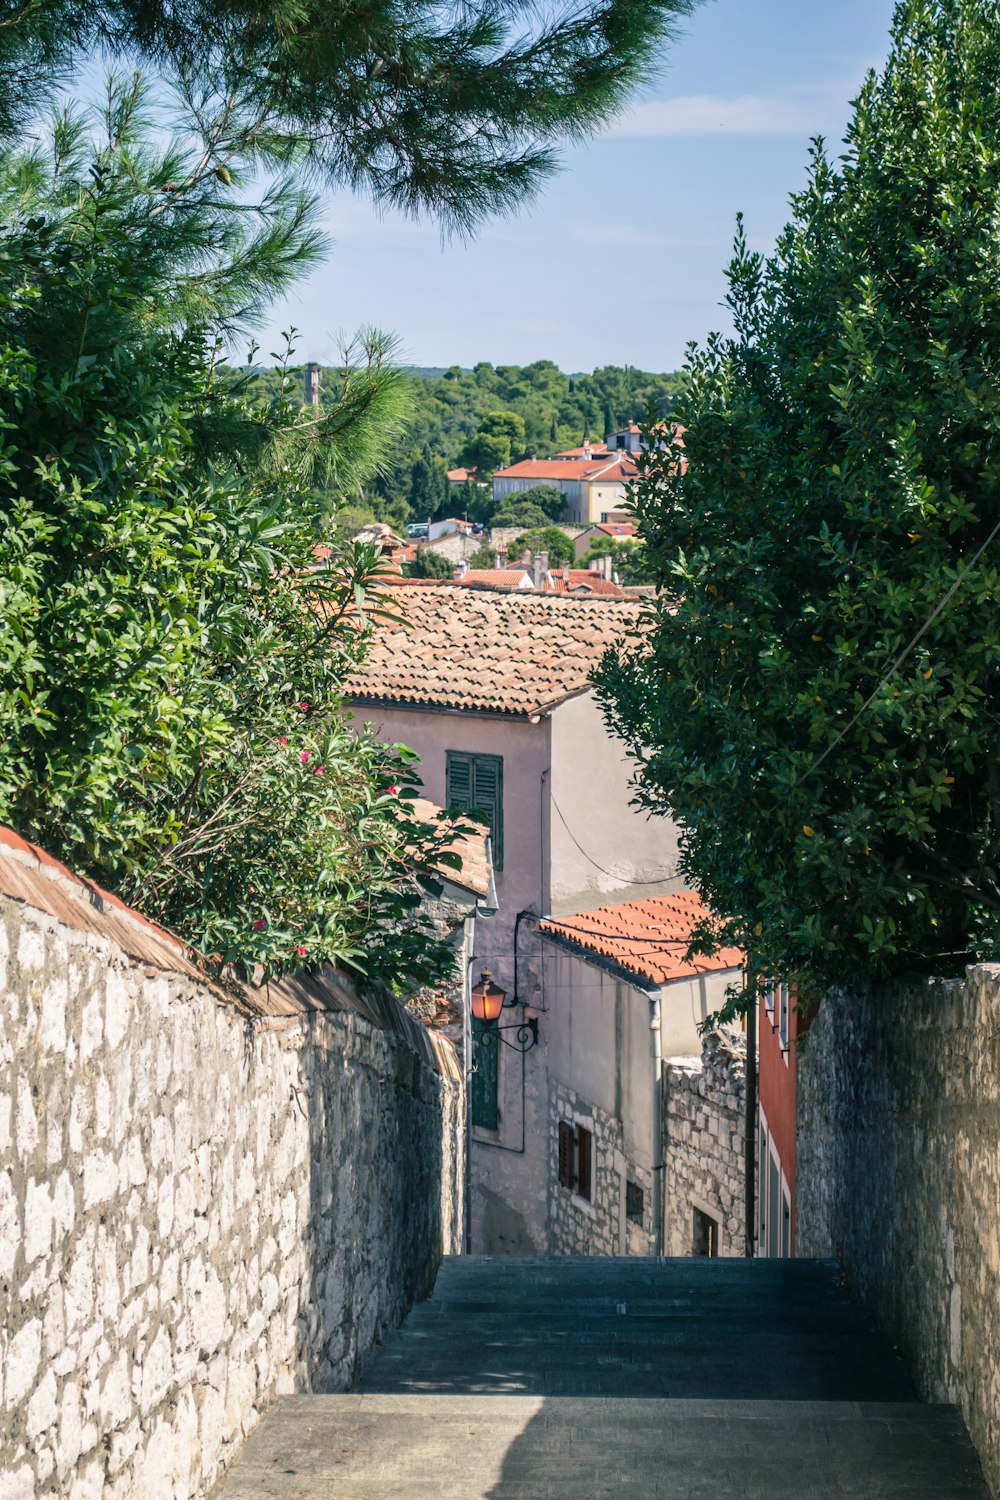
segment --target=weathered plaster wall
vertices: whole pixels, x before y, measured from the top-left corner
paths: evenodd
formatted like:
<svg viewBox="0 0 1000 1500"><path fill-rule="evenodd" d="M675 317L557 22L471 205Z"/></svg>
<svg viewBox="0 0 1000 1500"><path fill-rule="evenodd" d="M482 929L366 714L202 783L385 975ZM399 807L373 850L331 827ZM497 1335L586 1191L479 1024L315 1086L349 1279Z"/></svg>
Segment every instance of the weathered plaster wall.
<svg viewBox="0 0 1000 1500"><path fill-rule="evenodd" d="M742 1256L745 1244L745 1151L746 1041L740 1033L714 1032L705 1038L700 1057L669 1057L664 1065L665 1254L677 1256L692 1255L694 1209L714 1218L720 1229L719 1253L724 1256Z"/></svg>
<svg viewBox="0 0 1000 1500"><path fill-rule="evenodd" d="M554 804L551 813L551 912L562 915L594 906L665 894L683 888L683 881L677 876L678 842L676 827L669 818L651 818L632 804L631 778L634 770L622 742L609 733L592 691L564 701L552 713L551 775L548 792ZM637 881L643 885L637 893L632 888Z"/></svg>
<svg viewBox="0 0 1000 1500"><path fill-rule="evenodd" d="M797 1254L838 1256L856 1288L907 1359L925 1400L958 1401L994 1493L1000 1495L1000 965L971 967L965 979L834 992L823 1004L798 1052Z"/></svg>
<svg viewBox="0 0 1000 1500"><path fill-rule="evenodd" d="M243 1013L191 976L137 963L92 925L84 931L4 895L0 909L0 1496L4 1500L46 1495L183 1500L206 1492L275 1393L345 1388L368 1349L432 1284L441 1251L461 1248L462 1102L460 1075L427 1065L429 1041L408 1016L387 1030L350 1011L271 1018ZM54 878L37 869L21 872L29 883Z"/></svg>
<svg viewBox="0 0 1000 1500"><path fill-rule="evenodd" d="M547 1154L552 1165L548 1189L547 1253L554 1255L587 1255L650 1254L651 1244L651 1172L628 1155L622 1120L597 1107L565 1085L556 1083L551 1088ZM586 1201L557 1182L558 1127L560 1120L589 1129L593 1139L592 1183L591 1201ZM629 1221L626 1215L626 1184L631 1179L643 1192L643 1220Z"/></svg>

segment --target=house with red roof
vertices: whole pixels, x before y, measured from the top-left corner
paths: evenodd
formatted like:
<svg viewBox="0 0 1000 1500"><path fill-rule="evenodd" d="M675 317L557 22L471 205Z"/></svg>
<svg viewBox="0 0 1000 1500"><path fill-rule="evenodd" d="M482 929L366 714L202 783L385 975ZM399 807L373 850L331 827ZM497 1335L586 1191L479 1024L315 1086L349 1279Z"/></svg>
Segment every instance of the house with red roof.
<svg viewBox="0 0 1000 1500"><path fill-rule="evenodd" d="M438 805L478 814L490 829L498 911L476 925L476 969L489 969L520 1015L539 1021L539 1046L525 1056L502 1044L483 1054L473 1080L472 1249L486 1252L544 1253L546 1242L547 1157L526 1144L548 1108L548 1077L540 1063L549 1041L544 1015L542 961L533 918L586 909L632 896L664 894L678 889L676 829L668 818L651 819L632 804L631 765L625 747L609 732L594 697L592 674L606 651L629 640L643 626L639 601L422 580L417 587L403 581L390 585L392 620L379 624L367 661L346 683L351 712L387 741L408 745L418 754L424 794Z"/></svg>
<svg viewBox="0 0 1000 1500"><path fill-rule="evenodd" d="M638 477L638 469L627 454L592 454L588 457L563 455L553 459L527 459L497 472L493 480L493 498L496 505L511 496L540 485L559 489L565 496L564 521L585 524L609 520L621 512L625 519L630 489Z"/></svg>
<svg viewBox="0 0 1000 1500"><path fill-rule="evenodd" d="M663 1122L668 1063L679 1058L699 1066L702 1046L698 1025L723 1006L728 985L739 982L745 956L734 948L690 959L686 956L696 925L710 915L698 894L685 890L550 918L538 924L541 958L545 1086L528 1126L528 1137L547 1164L545 1248L549 1254L692 1254L691 1225L696 1212L717 1225L715 1254L743 1254L742 1223L712 1201L713 1182L700 1180L701 1192L691 1202L691 1187L671 1184L670 1142Z"/></svg>

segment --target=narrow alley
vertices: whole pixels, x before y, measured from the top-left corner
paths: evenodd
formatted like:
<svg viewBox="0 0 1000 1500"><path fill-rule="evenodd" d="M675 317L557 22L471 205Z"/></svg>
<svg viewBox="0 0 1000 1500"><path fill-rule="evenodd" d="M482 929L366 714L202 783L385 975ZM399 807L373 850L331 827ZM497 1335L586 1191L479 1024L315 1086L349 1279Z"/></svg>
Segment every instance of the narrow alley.
<svg viewBox="0 0 1000 1500"><path fill-rule="evenodd" d="M418 1305L369 1361L356 1393L284 1398L275 1404L215 1493L222 1500L624 1500L989 1500L978 1462L956 1407L919 1403L903 1364L849 1300L835 1263L803 1260L451 1257L443 1263L432 1298Z"/></svg>

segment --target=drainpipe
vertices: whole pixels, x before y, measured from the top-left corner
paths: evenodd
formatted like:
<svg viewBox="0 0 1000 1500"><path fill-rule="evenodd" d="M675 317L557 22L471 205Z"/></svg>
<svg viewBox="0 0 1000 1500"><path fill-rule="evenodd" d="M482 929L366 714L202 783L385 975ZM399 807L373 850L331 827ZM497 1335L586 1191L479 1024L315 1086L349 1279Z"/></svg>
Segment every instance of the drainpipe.
<svg viewBox="0 0 1000 1500"><path fill-rule="evenodd" d="M757 1025L760 1000L755 973L751 990L752 1002L747 1009L745 1088L745 1255L752 1259L756 1253L757 1223L755 1194L756 1190L756 1148L758 1132L757 1117L758 1071L757 1062Z"/></svg>
<svg viewBox="0 0 1000 1500"><path fill-rule="evenodd" d="M661 1008L659 995L650 996L650 1023L652 1070L652 1136L653 1186L652 1203L653 1225L653 1255L663 1256L663 1177L662 1082Z"/></svg>
<svg viewBox="0 0 1000 1500"><path fill-rule="evenodd" d="M465 1124L463 1245L465 1254L471 1254L472 1131L472 1089L471 972L474 959L475 915L471 914L465 918L465 953L463 997L463 1066L466 1118Z"/></svg>

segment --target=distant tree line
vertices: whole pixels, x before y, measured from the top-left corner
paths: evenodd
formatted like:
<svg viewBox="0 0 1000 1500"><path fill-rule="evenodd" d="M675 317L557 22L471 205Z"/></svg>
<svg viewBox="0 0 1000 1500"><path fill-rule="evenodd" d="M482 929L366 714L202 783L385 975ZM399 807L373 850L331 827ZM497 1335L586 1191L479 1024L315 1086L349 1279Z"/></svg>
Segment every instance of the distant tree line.
<svg viewBox="0 0 1000 1500"><path fill-rule="evenodd" d="M413 416L406 435L396 440L382 459L379 474L362 494L344 495L331 491L326 498L330 507L346 505L352 524L359 514L403 527L408 521L439 519L453 513L484 521L494 520L488 482L496 470L534 454L541 457L591 441L598 444L611 431L634 419L666 416L685 387L682 373L651 374L630 367L604 366L590 374L568 375L547 359L525 366L478 363L471 371L455 365L443 372L412 370ZM262 369L256 379L257 396L269 400L277 393L279 378L276 370ZM324 404L339 399L339 379L336 370L324 371L321 391ZM448 483L447 472L461 465L475 470L478 481L456 486ZM304 370L291 373L304 392ZM535 517L527 517L502 524L534 524Z"/></svg>

